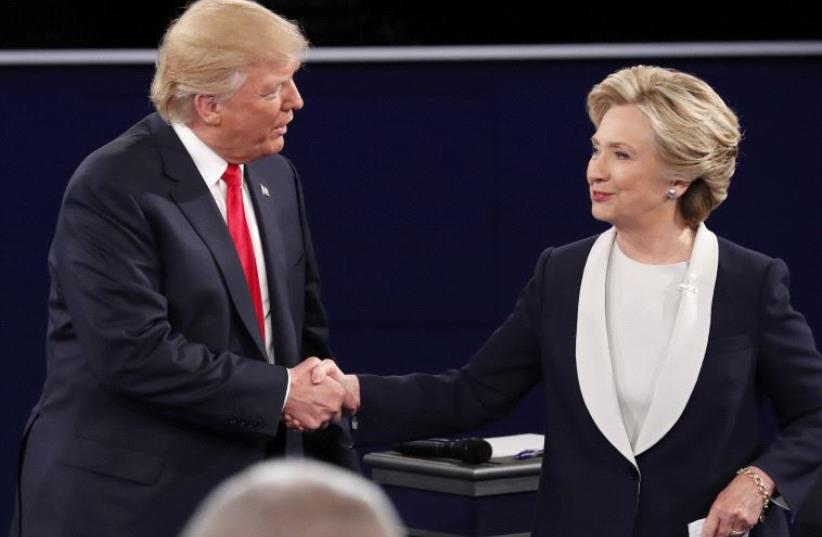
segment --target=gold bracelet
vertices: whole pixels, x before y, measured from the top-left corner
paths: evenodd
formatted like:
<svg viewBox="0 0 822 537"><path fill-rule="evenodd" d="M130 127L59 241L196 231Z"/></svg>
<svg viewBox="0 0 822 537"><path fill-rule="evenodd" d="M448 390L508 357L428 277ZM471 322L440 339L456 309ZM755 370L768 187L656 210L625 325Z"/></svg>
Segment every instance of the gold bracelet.
<svg viewBox="0 0 822 537"><path fill-rule="evenodd" d="M753 480L762 500L762 508L759 517L759 522L764 522L764 516L766 511L770 504L771 498L771 494L767 489L764 482L759 474L758 474L749 466L737 470L737 475L745 474Z"/></svg>

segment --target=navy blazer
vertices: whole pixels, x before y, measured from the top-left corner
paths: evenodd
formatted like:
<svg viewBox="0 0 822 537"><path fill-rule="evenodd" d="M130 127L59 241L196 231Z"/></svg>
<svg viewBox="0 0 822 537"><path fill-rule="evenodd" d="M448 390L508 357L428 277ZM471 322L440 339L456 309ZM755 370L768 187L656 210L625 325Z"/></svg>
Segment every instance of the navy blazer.
<svg viewBox="0 0 822 537"><path fill-rule="evenodd" d="M543 252L534 274L522 292L512 313L464 367L437 375L414 374L394 377L360 376L362 403L355 440L359 445L434 436L474 429L487 421L505 416L538 381L544 383L545 449L533 533L537 537L687 537L687 523L705 517L719 492L731 481L738 467L760 465L773 479L794 514L818 476L822 459L822 362L805 319L790 306L787 269L783 263L719 238L719 255L707 349L694 388L682 414L669 431L650 448L636 456L636 467L611 444L598 428L586 406L580 388L575 357L578 302L583 271L595 237ZM758 410L764 397L771 401L781 421L782 430L773 442L763 443ZM766 520L751 531L751 536L787 537L787 521L780 507L770 508Z"/></svg>
<svg viewBox="0 0 822 537"><path fill-rule="evenodd" d="M280 421L288 382L287 369L308 355L327 356L327 322L319 296L319 280L298 177L289 161L276 155L247 164L246 178L258 221L267 270L276 365L269 365L238 255L212 195L175 132L155 113L88 157L77 169L65 192L49 256L50 284L46 385L26 427L18 468L17 506L11 532L13 537L106 535L171 537L176 535L201 499L224 478L273 454L300 452L353 467L357 462L346 433L337 426L309 436L285 430Z"/></svg>

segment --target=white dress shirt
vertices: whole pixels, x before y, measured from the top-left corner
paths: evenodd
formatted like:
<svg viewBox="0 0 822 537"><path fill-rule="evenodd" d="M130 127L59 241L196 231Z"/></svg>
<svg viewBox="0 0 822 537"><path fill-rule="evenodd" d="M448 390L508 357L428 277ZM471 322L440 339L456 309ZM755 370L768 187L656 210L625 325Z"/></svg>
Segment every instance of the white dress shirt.
<svg viewBox="0 0 822 537"><path fill-rule="evenodd" d="M181 123L173 123L172 127L182 142L204 180L215 201L224 220L227 221L227 208L226 201L227 185L221 178L227 167L228 163L201 140L196 135L189 127ZM266 269L258 225L246 182L243 175L242 185L244 212L253 247L257 268L264 320L265 338L265 348L269 362L273 363L274 359L271 320L270 302ZM244 174L244 165L239 166Z"/></svg>

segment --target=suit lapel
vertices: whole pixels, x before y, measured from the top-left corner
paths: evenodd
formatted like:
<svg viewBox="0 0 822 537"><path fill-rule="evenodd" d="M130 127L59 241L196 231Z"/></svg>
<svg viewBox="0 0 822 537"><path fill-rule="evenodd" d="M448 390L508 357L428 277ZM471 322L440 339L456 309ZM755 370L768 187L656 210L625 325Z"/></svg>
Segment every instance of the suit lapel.
<svg viewBox="0 0 822 537"><path fill-rule="evenodd" d="M710 329L712 302L718 266L718 242L716 236L702 224L697 232L686 277L681 287L682 294L668 348L655 384L656 388L644 423L633 449L625 428L615 386L605 313L605 285L610 254L616 235L614 229L608 230L597 239L590 252L584 269L579 297L576 342L576 358L578 379L585 404L592 418L602 433L623 456L636 465L635 457L652 447L667 434L680 417L691 396L703 362Z"/></svg>
<svg viewBox="0 0 822 537"><path fill-rule="evenodd" d="M609 442L629 461L636 467L635 458L623 420L615 387L605 313L605 287L609 256L616 234L612 228L599 236L590 250L584 269L580 288L577 318L576 345L576 359L578 380L583 399L590 415L599 429Z"/></svg>
<svg viewBox="0 0 822 537"><path fill-rule="evenodd" d="M638 455L653 446L672 428L683 412L691 396L703 363L709 335L711 319L711 310L718 267L718 242L716 236L703 223L697 231L685 281L680 287L681 297L666 355L663 359L656 382L656 387L649 410L636 441L634 452Z"/></svg>
<svg viewBox="0 0 822 537"><path fill-rule="evenodd" d="M263 359L266 355L264 344L260 333L248 288L239 258L224 221L212 196L189 155L171 127L165 124L158 116L153 116L151 123L152 131L157 135L158 145L166 174L178 182L177 186L171 191L171 195L192 226L211 252L224 278L225 284L241 320L257 345Z"/></svg>
<svg viewBox="0 0 822 537"><path fill-rule="evenodd" d="M287 284L287 269L284 251L284 240L278 216L289 213L280 206L294 197L282 191L282 182L275 177L266 177L261 162L246 164L246 178L255 211L266 261L275 361L281 365L290 366L296 365L299 350L295 336L295 329L288 299Z"/></svg>

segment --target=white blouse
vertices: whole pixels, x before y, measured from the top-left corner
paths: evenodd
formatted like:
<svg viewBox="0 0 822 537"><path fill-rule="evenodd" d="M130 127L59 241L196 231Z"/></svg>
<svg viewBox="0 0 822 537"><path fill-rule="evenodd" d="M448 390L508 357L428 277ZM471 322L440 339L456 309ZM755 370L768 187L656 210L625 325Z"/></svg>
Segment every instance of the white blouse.
<svg viewBox="0 0 822 537"><path fill-rule="evenodd" d="M687 262L664 265L653 265L641 263L626 256L615 241L611 251L607 272L605 305L607 329L610 347L615 386L624 423L632 448L636 448L636 442L648 412L655 391L658 372L666 353L677 313L681 294L678 288L683 281L688 267Z"/></svg>

